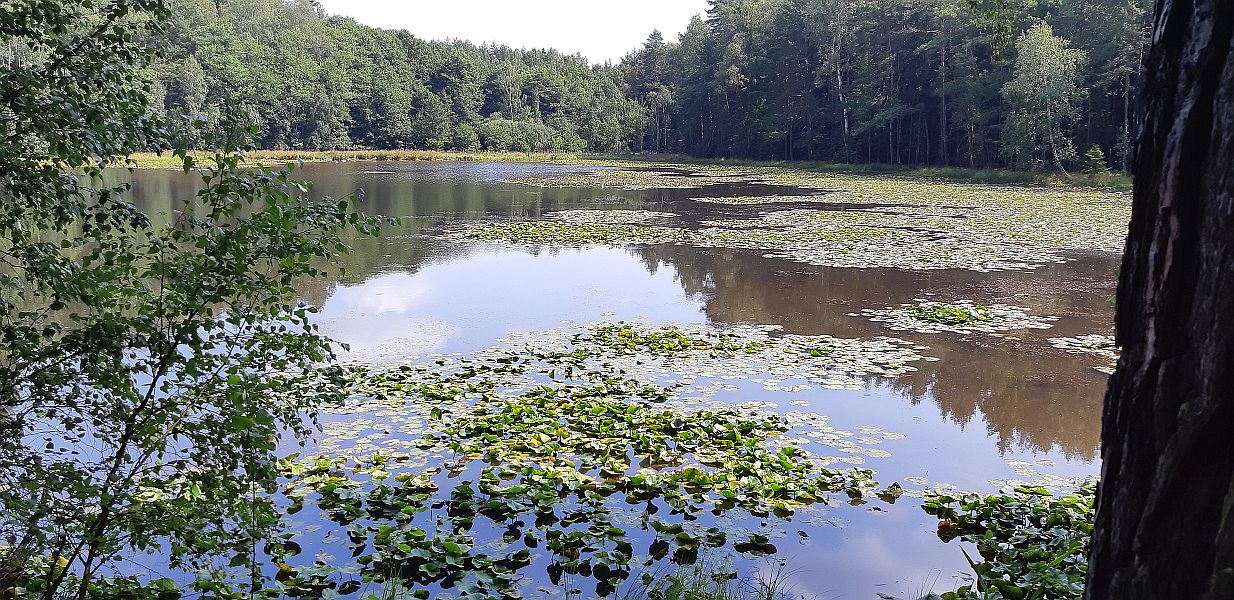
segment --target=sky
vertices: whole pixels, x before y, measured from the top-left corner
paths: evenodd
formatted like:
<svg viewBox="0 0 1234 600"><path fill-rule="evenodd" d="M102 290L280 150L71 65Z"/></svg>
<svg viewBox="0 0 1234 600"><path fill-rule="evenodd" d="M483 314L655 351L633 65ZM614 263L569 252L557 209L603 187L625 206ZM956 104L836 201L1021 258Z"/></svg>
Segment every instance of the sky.
<svg viewBox="0 0 1234 600"><path fill-rule="evenodd" d="M616 61L640 45L654 29L660 29L666 41L675 41L693 15L707 10L707 0L622 0L617 2L586 0L320 0L327 13L352 17L362 24L389 29L405 29L424 39L464 39L475 43L494 42L515 47L554 48L568 54L581 53L593 62Z"/></svg>

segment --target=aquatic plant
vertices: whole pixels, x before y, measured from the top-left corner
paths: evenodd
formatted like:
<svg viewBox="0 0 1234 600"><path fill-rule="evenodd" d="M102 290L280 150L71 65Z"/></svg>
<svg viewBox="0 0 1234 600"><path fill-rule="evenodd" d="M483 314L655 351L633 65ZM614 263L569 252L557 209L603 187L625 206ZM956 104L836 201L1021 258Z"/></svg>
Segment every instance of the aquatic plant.
<svg viewBox="0 0 1234 600"><path fill-rule="evenodd" d="M758 573L756 577L739 578L738 573L730 567L706 557L695 564L679 567L669 572L645 572L620 595L620 600L774 600L787 597L785 568L783 562L777 562L768 574Z"/></svg>
<svg viewBox="0 0 1234 600"><path fill-rule="evenodd" d="M1077 353L1089 353L1117 357L1118 349L1115 338L1109 335L1092 334L1073 337L1066 337L1050 338L1050 342L1054 347Z"/></svg>
<svg viewBox="0 0 1234 600"><path fill-rule="evenodd" d="M1098 371L1107 374L1112 374L1121 352L1113 336L1100 334L1091 334L1072 337L1062 337L1050 338L1049 342L1052 346L1074 354L1089 354L1104 359L1104 363L1093 368Z"/></svg>
<svg viewBox="0 0 1234 600"><path fill-rule="evenodd" d="M418 372L410 368L363 381L366 394L400 398L428 412L437 423L416 442L421 448L444 451L449 458L436 467L420 468L408 453L381 452L357 459L318 457L286 462L288 514L297 514L312 496L317 507L342 528L359 568L357 580L338 567L294 565L295 546L275 554L283 588L298 595L322 596L396 579L409 586L439 586L477 594L517 595L521 580L517 572L533 564L532 550L542 547L551 553L548 575L567 573L593 578L600 594L610 593L628 576L637 556L648 556L647 566L666 557L679 564L693 564L702 548L725 548L759 556L777 551L767 535L695 525L689 515L735 511L761 518L787 517L836 493L857 504L881 495L868 469L831 470L818 466L809 453L791 444L771 443L790 426L782 416L725 410L685 410L659 407L648 399L663 396L653 387L592 371L578 378L587 381L544 383L515 396L500 391L504 386L490 378L494 370L466 368L438 379L437 385L410 385ZM642 543L616 522L620 519L651 535ZM498 539L486 541L482 531L492 531Z"/></svg>
<svg viewBox="0 0 1234 600"><path fill-rule="evenodd" d="M449 589L483 596L517 594L531 568L547 575L554 586L572 576L591 580L602 595L631 580L633 572L665 563L693 565L701 553L761 556L776 553L777 535L768 524L811 514L837 503L893 502L902 491L897 484L881 490L869 469L830 467L835 460L815 452L833 448L848 456L887 456L871 446L903 436L866 427L860 437L830 428L820 415L790 411L785 413L681 398L692 386L677 369L693 378L728 378L768 372L765 362L789 363L800 375L843 377L845 372L901 372L915 354L890 340L848 340L818 336L772 336L770 328L620 323L602 323L511 336L505 344L466 356L427 357L411 364L380 368L357 366L327 378L310 373L288 378L289 395L328 392L348 398L327 411L320 454L288 461L284 467L289 518L312 505L335 524L327 536L344 546L333 555L354 554L356 563L310 563L297 557L294 544L276 558L281 585L301 596L332 595L377 585L415 591ZM728 525L702 525L693 516L705 513ZM343 390L328 389L336 381L345 381ZM289 522L288 541L298 530Z"/></svg>
<svg viewBox="0 0 1234 600"><path fill-rule="evenodd" d="M551 213L550 218L569 223L590 224L636 224L654 220L658 220L676 217L674 213L640 210L607 209L603 210L580 209L564 210Z"/></svg>
<svg viewBox="0 0 1234 600"><path fill-rule="evenodd" d="M916 320L945 325L963 325L972 323L990 321L992 318L988 307L981 305L952 305L936 302L931 302L906 306L906 313Z"/></svg>
<svg viewBox="0 0 1234 600"><path fill-rule="evenodd" d="M1005 305L982 305L963 300L947 303L914 299L915 303L880 309L864 309L858 313L850 313L849 316L863 316L875 322L883 322L889 329L914 331L920 333L938 333L942 332L961 333L998 333L1018 329L1048 329L1058 317L1041 317L1030 315L1028 309Z"/></svg>
<svg viewBox="0 0 1234 600"><path fill-rule="evenodd" d="M725 353L744 352L750 354L756 353L764 344L757 341L742 341L737 335L721 333L713 339L691 336L677 326L666 326L656 329L641 328L629 323L599 325L589 332L577 334L572 340L575 345L590 343L606 350L621 354L648 353L658 355L672 355L690 351L705 351L711 353Z"/></svg>
<svg viewBox="0 0 1234 600"><path fill-rule="evenodd" d="M831 202L831 200L825 197L826 192L820 190L818 194L802 195L780 195L758 196L746 196L698 197L690 198L691 201L715 204L738 205L754 205L819 202Z"/></svg>
<svg viewBox="0 0 1234 600"><path fill-rule="evenodd" d="M506 182L541 187L590 187L631 190L696 188L704 185L747 181L758 176L759 168L684 167L680 165L658 165L650 164L633 167L603 168L590 171L555 174L546 176L511 178Z"/></svg>
<svg viewBox="0 0 1234 600"><path fill-rule="evenodd" d="M577 246L601 244L614 245L667 243L681 242L689 237L689 230L682 228L594 222L587 223L546 220L528 221L470 223L462 226L453 236L468 239L519 244Z"/></svg>
<svg viewBox="0 0 1234 600"><path fill-rule="evenodd" d="M973 584L942 595L945 600L964 599L1000 600L1005 599L1069 600L1082 598L1087 567L1087 554L1093 525L1095 481L1084 481L1068 493L1057 495L1042 487L1022 486L1003 493L991 495L969 494L928 494L922 508L939 519L939 537L945 541L957 539L977 545L979 558L966 555L977 577Z"/></svg>
<svg viewBox="0 0 1234 600"><path fill-rule="evenodd" d="M742 196L698 199L706 202L739 205L790 203L841 204L845 210L778 209L753 218L704 221L702 229L637 227L662 214L645 211L569 211L556 217L581 224L575 228L526 222L464 225L447 236L522 244L553 245L676 243L705 247L740 248L762 251L765 256L824 266L855 268L894 268L914 270L957 268L981 272L1030 269L1071 259L1066 249L1121 251L1129 209L1127 195L1105 191L962 184L889 176L822 174L779 168L739 168L693 167L687 173L666 169L661 171L616 169L591 173L566 173L535 179L541 185L602 185L612 187L694 187L718 181L791 185L820 191L818 195L752 197Z"/></svg>

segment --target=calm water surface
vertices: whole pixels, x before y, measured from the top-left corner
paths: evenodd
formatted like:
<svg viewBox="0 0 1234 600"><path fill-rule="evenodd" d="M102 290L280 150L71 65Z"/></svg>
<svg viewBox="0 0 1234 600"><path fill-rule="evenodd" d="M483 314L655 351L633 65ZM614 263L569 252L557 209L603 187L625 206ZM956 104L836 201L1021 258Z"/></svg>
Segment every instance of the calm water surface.
<svg viewBox="0 0 1234 600"><path fill-rule="evenodd" d="M521 249L444 240L434 234L456 220L536 217L567 208L646 209L679 213L687 220L752 216L771 207L734 207L688 201L699 195L783 194L792 190L758 185L707 186L703 189L628 191L544 188L504 183L500 179L581 169L567 166L491 163L382 163L305 164L300 176L316 183L315 193L342 196L364 189L366 212L404 218L401 225L387 228L380 239L357 241L344 275L302 288L303 299L321 307L319 319L323 332L350 347L344 359L371 362L397 361L412 355L481 350L511 332L553 329L568 321L583 323L607 319L716 324L747 323L780 325L788 333L848 337L897 336L930 347L925 353L941 361L913 363L921 370L896 379L872 378L862 390L811 390L797 395L842 431L868 424L906 436L879 446L892 456L866 461L884 484L914 475L972 490L993 490L992 480L1017 477L1008 460L1039 462L1041 471L1066 477L1096 475L1101 400L1107 378L1092 368L1100 360L1051 348L1044 338L1110 331L1116 255L1095 252L1033 271L994 273L829 268L763 258L757 252L665 245L623 248ZM843 507L824 525L811 525L777 543L796 591L818 598L875 598L877 593L904 596L955 587L954 575L970 571L958 546L937 540L934 521L909 497L889 508ZM930 295L1028 307L1036 314L1062 316L1052 329L1011 332L1015 338L893 332L848 313L907 302ZM190 194L198 178L169 171L138 171L132 175L138 202L152 210L169 210L169 199ZM767 393L756 383L718 397L740 402L760 399ZM753 559L744 568L768 568Z"/></svg>

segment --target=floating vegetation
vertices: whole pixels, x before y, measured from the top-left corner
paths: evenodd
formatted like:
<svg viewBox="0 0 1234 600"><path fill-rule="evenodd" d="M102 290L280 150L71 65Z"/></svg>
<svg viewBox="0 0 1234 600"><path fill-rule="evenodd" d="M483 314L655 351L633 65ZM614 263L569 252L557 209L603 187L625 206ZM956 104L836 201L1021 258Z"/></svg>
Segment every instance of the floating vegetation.
<svg viewBox="0 0 1234 600"><path fill-rule="evenodd" d="M1108 374L1112 374L1121 353L1113 336L1098 334L1092 334L1073 337L1064 337L1050 338L1049 342L1053 347L1065 350L1070 353L1077 353L1090 354L1106 359L1107 363L1094 367L1097 371Z"/></svg>
<svg viewBox="0 0 1234 600"><path fill-rule="evenodd" d="M604 210L590 210L578 209L557 211L551 214L552 218L569 223L584 224L640 224L648 221L672 218L678 216L673 213L642 210L624 210L620 209Z"/></svg>
<svg viewBox="0 0 1234 600"><path fill-rule="evenodd" d="M876 206L842 210L789 209L769 212L755 218L705 221L702 230L649 226L645 224L669 214L646 211L569 211L554 218L581 225L577 227L522 222L469 224L454 234L460 237L523 244L554 245L679 243L703 247L741 248L761 251L767 256L822 266L855 268L962 269L983 272L1030 269L1068 260L1067 250L1121 251L1130 209L1126 194L1102 191L961 184L892 177L809 174L773 168L698 168L690 171L613 169L587 173L567 173L535 179L536 184L579 185L641 189L656 187L695 187L712 183L736 182L794 185L820 190L820 194L758 197L697 198L705 202L738 205L765 205L800 202Z"/></svg>
<svg viewBox="0 0 1234 600"><path fill-rule="evenodd" d="M597 594L609 595L637 569L662 563L697 564L701 550L760 556L777 552L775 540L789 532L776 523L814 513L836 503L894 502L903 491L897 484L881 490L868 469L831 469L834 460L812 451L813 446L853 451L904 437L869 426L856 435L827 427L825 416L798 412L782 414L742 406L680 401L687 382L663 376L677 366L707 365L724 378L743 376L739 364L773 359L793 365L782 372L821 379L824 370L866 374L906 372L906 360L922 358L889 338L868 342L825 337L773 336L771 329L605 323L513 337L511 346L491 348L471 356L447 355L380 370L354 366L342 375L347 401L325 411L325 433L338 439L322 442L321 455L287 461L288 543L273 551L283 591L297 596L332 597L390 585L440 598L443 590L456 590L461 597L518 597L527 578L521 573L536 565L558 586L565 575L592 579ZM311 504L333 525L313 531L332 545L310 560L297 558L294 517ZM340 378L310 375L293 379L286 393L312 393ZM866 457L886 456L887 452L870 448ZM342 563L319 558L353 556Z"/></svg>
<svg viewBox="0 0 1234 600"><path fill-rule="evenodd" d="M640 380L675 384L705 380L720 382L762 376L759 382L769 391L791 391L807 389L813 384L832 389L862 389L866 378L874 376L893 377L915 371L912 362L936 360L919 353L926 348L896 338L848 339L829 336L807 336L776 334L778 327L745 325L720 328L698 325L660 325L637 323L602 323L506 337L503 342L523 345L527 352L542 356L580 356L600 361L598 365L625 373ZM799 381L798 385L782 386L785 381Z"/></svg>
<svg viewBox="0 0 1234 600"><path fill-rule="evenodd" d="M776 169L763 172L761 182L837 191L820 197L836 203L873 204L942 207L964 207L968 212L966 218L945 224L958 236L977 234L982 242L1003 240L1049 249L1099 250L1121 253L1130 217L1130 193L1094 189L968 184L907 177L854 175Z"/></svg>
<svg viewBox="0 0 1234 600"><path fill-rule="evenodd" d="M987 306L965 301L946 303L915 299L916 304L908 304L882 309L865 309L858 313L851 313L850 316L864 316L872 321L884 323L889 329L913 331L919 333L971 333L975 332L994 333L1020 329L1049 329L1058 317L1039 317L1028 314L1030 309L1004 305Z"/></svg>
<svg viewBox="0 0 1234 600"><path fill-rule="evenodd" d="M680 228L594 222L587 223L552 220L493 222L479 222L467 223L448 235L452 237L505 243L539 245L567 246L647 244L680 242L689 238L689 230Z"/></svg>
<svg viewBox="0 0 1234 600"><path fill-rule="evenodd" d="M852 218L836 217L832 223L807 222L791 225L778 223L789 219L773 213L760 219L707 222L710 227L699 230L665 226L548 220L464 223L448 233L446 237L526 245L567 246L677 243L703 247L740 248L762 251L768 256L823 266L855 268L897 268L911 270L960 268L982 272L1032 268L1062 259L1030 249L1003 244L984 247L918 230L872 227L855 224Z"/></svg>
<svg viewBox="0 0 1234 600"><path fill-rule="evenodd" d="M959 268L983 272L1026 269L1066 260L1065 250L1121 251L1131 207L1127 194L1108 191L952 183L900 177L827 174L772 168L726 169L698 167L690 172L614 170L590 174L567 174L542 178L560 184L583 184L636 189L655 187L694 187L707 183L734 181L796 186L821 190L819 195L711 198L696 198L704 202L738 205L756 205L801 202L840 204L875 204L880 208L843 211L784 210L751 219L708 223L709 229L671 241L706 246L759 249L771 256L824 266L923 269ZM628 243L644 243L638 236L627 236Z"/></svg>
<svg viewBox="0 0 1234 600"><path fill-rule="evenodd" d="M1087 568L1087 555L1093 526L1095 482L1090 480L1078 484L1068 493L1057 495L1042 487L1024 486L996 495L962 494L928 494L922 508L939 518L938 536L945 541L957 539L976 545L980 559L966 555L975 572L974 583L940 596L948 600L1037 598L1043 600L1069 600L1082 598Z"/></svg>
<svg viewBox="0 0 1234 600"><path fill-rule="evenodd" d="M689 198L693 201L705 203L733 205L756 205L813 202L834 202L825 195L821 190L819 194L805 195L786 195L752 196L716 197L699 197Z"/></svg>
<svg viewBox="0 0 1234 600"><path fill-rule="evenodd" d="M1076 481L1072 478L1062 476L1046 469L1056 466L1054 462L1050 460L1029 461L1017 459L1005 459L1004 462L1015 471L1015 477L991 480L990 484L999 489L1008 489L1025 486L1047 489L1057 494L1070 492L1076 488Z"/></svg>
<svg viewBox="0 0 1234 600"><path fill-rule="evenodd" d="M574 336L573 343L590 342L610 352L627 355L646 353L664 356L678 355L682 353L704 351L712 355L736 352L757 353L765 343L757 341L741 342L736 335L720 333L709 339L702 337L693 337L679 327L670 325L649 329L622 322L617 324L605 324L597 326L590 332Z"/></svg>
<svg viewBox="0 0 1234 600"><path fill-rule="evenodd" d="M565 173L536 177L511 178L506 182L540 187L585 188L591 187L628 190L697 188L710 184L744 182L756 177L759 170L751 168L728 168L702 167L685 170L679 165L665 167L615 168L590 171Z"/></svg>
<svg viewBox="0 0 1234 600"><path fill-rule="evenodd" d="M707 222L708 228L701 231L693 241L695 245L746 248L768 251L766 256L831 267L876 268L880 267L919 270L958 268L982 272L1029 269L1064 259L1052 251L1010 242L993 236L971 235L957 236L931 225L938 220L963 221L962 217L949 216L951 209L928 208L917 211L906 207L896 212L877 210L786 210L771 212L752 219L739 219Z"/></svg>
<svg viewBox="0 0 1234 600"><path fill-rule="evenodd" d="M959 304L946 304L938 302L930 302L906 306L906 313L916 321L945 325L966 325L991 321L992 317L989 307L969 303Z"/></svg>
<svg viewBox="0 0 1234 600"><path fill-rule="evenodd" d="M1056 261L1060 250L1094 250L1121 253L1130 216L1130 194L1108 190L962 183L898 176L825 173L784 168L691 166L688 171L616 169L591 173L570 173L520 181L537 185L604 187L631 189L698 187L710 183L740 182L792 186L819 190L821 194L765 197L697 198L702 202L730 204L771 204L789 202L880 205L896 209L869 210L870 226L903 226L920 228L978 249L1014 246L1034 248L1041 259L1028 261L1030 265Z"/></svg>

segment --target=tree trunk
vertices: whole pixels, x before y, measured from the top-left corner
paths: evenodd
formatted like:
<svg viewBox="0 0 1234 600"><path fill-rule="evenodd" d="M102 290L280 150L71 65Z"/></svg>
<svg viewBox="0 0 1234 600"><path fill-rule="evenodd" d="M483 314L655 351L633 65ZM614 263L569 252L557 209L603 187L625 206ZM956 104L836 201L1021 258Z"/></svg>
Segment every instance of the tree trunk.
<svg viewBox="0 0 1234 600"><path fill-rule="evenodd" d="M940 164L945 167L949 165L948 128L947 100L945 87L946 83L946 60L947 48L945 37L940 45L939 90L939 150Z"/></svg>
<svg viewBox="0 0 1234 600"><path fill-rule="evenodd" d="M1124 76L1123 105L1123 133L1124 139L1129 141L1131 137L1131 72L1127 72ZM1130 153L1124 150L1120 159L1123 172L1130 170ZM1130 146L1127 143L1124 147Z"/></svg>
<svg viewBox="0 0 1234 600"><path fill-rule="evenodd" d="M1234 597L1234 343L1234 54L1234 3L1229 0L1158 0L1154 41L1146 66L1145 119L1136 148L1133 217L1118 289L1117 334L1124 353L1106 396L1102 446L1103 468L1087 589L1088 599L1228 599Z"/></svg>

